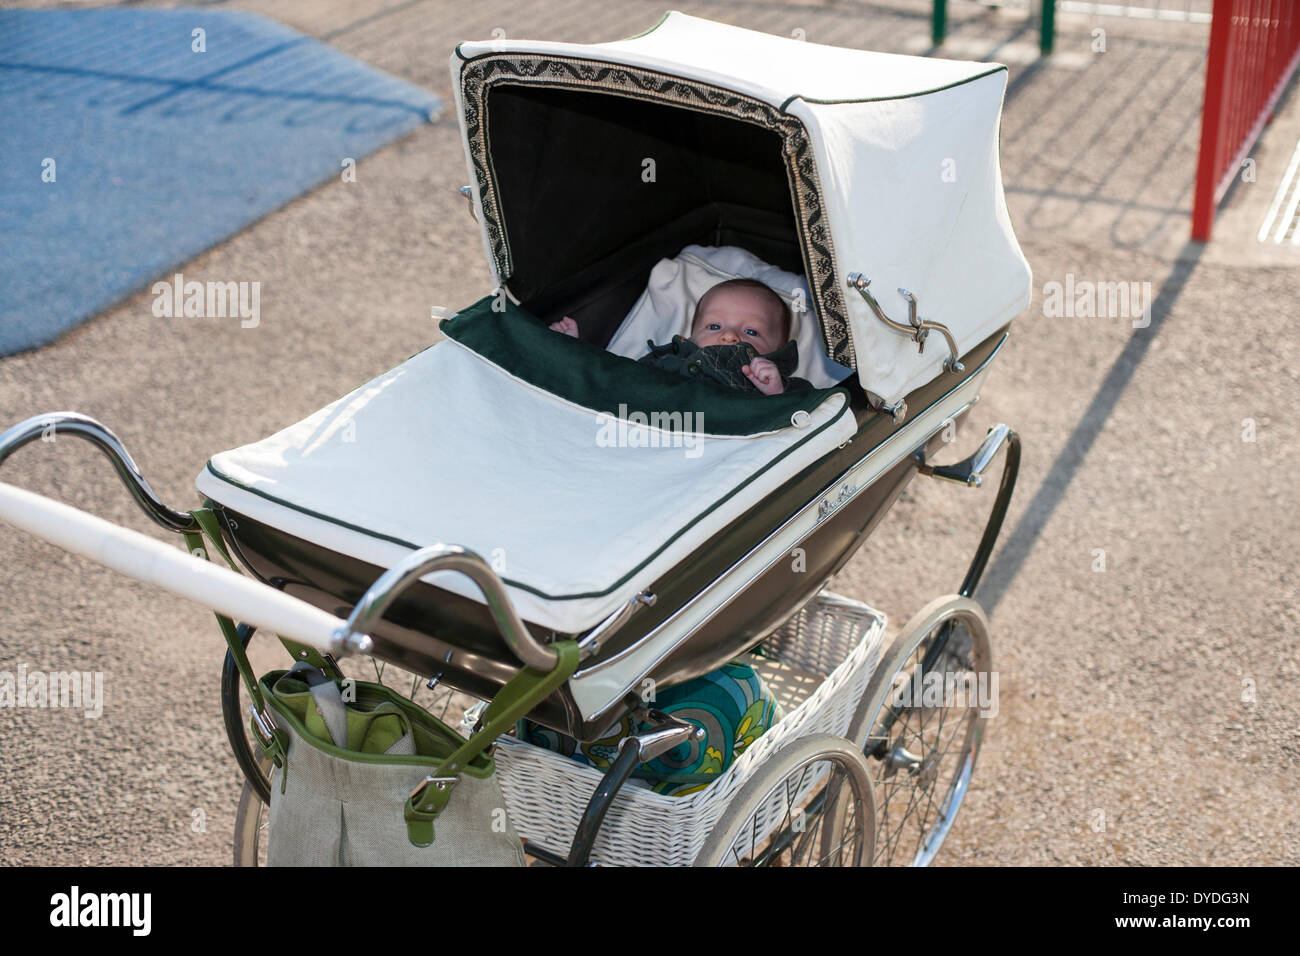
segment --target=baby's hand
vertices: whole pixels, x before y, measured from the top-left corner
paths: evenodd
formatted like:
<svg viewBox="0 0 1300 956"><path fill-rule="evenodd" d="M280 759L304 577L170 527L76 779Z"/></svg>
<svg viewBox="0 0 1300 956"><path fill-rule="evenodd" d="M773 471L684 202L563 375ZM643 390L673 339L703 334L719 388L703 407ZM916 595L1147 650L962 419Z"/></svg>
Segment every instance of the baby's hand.
<svg viewBox="0 0 1300 956"><path fill-rule="evenodd" d="M578 337L579 332L576 322L570 317L566 316L559 320L553 323L549 327L550 329L573 337Z"/></svg>
<svg viewBox="0 0 1300 956"><path fill-rule="evenodd" d="M742 368L742 372L758 389L763 395L776 395L784 392L784 385L777 367L771 360L761 357L757 357Z"/></svg>

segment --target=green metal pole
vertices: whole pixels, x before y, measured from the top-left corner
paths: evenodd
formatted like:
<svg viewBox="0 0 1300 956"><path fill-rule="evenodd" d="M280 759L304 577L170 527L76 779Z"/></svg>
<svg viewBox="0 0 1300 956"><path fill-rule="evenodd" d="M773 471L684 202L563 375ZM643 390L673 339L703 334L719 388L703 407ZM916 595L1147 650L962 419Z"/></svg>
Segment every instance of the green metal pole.
<svg viewBox="0 0 1300 956"><path fill-rule="evenodd" d="M947 0L934 0L932 18L932 45L937 48L943 45L946 34L946 20Z"/></svg>
<svg viewBox="0 0 1300 956"><path fill-rule="evenodd" d="M1056 0L1043 0L1040 24L1040 53L1044 56L1048 56L1053 52L1055 35L1055 24Z"/></svg>

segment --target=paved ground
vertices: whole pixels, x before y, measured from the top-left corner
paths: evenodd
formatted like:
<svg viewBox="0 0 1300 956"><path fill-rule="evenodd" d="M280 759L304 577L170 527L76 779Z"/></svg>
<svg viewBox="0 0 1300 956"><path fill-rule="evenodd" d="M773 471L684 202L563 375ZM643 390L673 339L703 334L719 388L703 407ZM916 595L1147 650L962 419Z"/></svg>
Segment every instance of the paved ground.
<svg viewBox="0 0 1300 956"><path fill-rule="evenodd" d="M951 54L1001 59L1013 68L1001 144L1010 208L1038 288L958 445L965 449L994 421L1013 423L1026 443L1021 485L982 597L993 609L1002 698L969 797L940 862L998 864L1295 864L1300 861L1300 813L1293 798L1300 758L1296 488L1284 468L1297 433L1297 247L1254 240L1300 129L1300 98L1292 91L1255 154L1257 178L1232 192L1215 240L1204 248L1186 243L1205 43L1205 24L1062 14L1057 57L1038 64L1023 13L953 0ZM424 346L435 335L429 307L469 303L489 285L479 242L456 189L466 176L452 116L363 161L356 181L323 187L185 266L186 278L263 281L262 322L256 330L155 320L141 294L44 350L0 360L0 422L55 408L76 408L113 425L166 500L192 502L192 479L209 453L270 434ZM105 670L108 702L102 719L19 709L0 716L6 759L0 773L0 860L12 863L225 863L239 784L217 713L218 634L208 614L10 531L0 531L0 661L44 669ZM663 11L659 2L453 3L379 0L283 0L226 6L259 10L449 99L446 62L455 41L492 33L584 40L611 39L647 28ZM919 481L834 585L887 611L896 623L959 582L992 495ZM756 2L682 3L685 11L819 41L912 53L928 46L924 2ZM139 528L144 522L91 449L33 447L5 466L5 478ZM1045 317L1044 284L1075 280L1149 282L1157 301L1149 328L1134 330L1130 320Z"/></svg>

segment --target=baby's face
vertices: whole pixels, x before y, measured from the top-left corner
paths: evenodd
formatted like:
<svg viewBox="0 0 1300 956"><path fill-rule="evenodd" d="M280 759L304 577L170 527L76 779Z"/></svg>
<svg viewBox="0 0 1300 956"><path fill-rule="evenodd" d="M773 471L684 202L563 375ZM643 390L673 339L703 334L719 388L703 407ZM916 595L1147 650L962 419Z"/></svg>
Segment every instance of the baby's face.
<svg viewBox="0 0 1300 956"><path fill-rule="evenodd" d="M783 311L761 290L745 287L720 289L705 300L703 308L697 311L690 341L701 347L723 344L750 343L760 355L765 355L782 345Z"/></svg>

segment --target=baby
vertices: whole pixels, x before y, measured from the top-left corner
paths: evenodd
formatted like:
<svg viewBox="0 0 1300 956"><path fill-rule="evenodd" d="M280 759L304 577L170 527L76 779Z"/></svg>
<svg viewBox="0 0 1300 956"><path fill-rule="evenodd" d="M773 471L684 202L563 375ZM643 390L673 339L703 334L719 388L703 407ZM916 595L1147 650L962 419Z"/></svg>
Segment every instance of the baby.
<svg viewBox="0 0 1300 956"><path fill-rule="evenodd" d="M726 386L773 395L790 390L812 388L811 383L792 376L798 362L797 344L789 339L791 316L785 301L765 284L751 279L735 279L716 284L704 293L695 308L690 339L674 336L670 344L657 346L649 341L650 353L639 361L685 375L699 375ZM575 337L579 334L576 322L567 316L549 326L553 330Z"/></svg>

